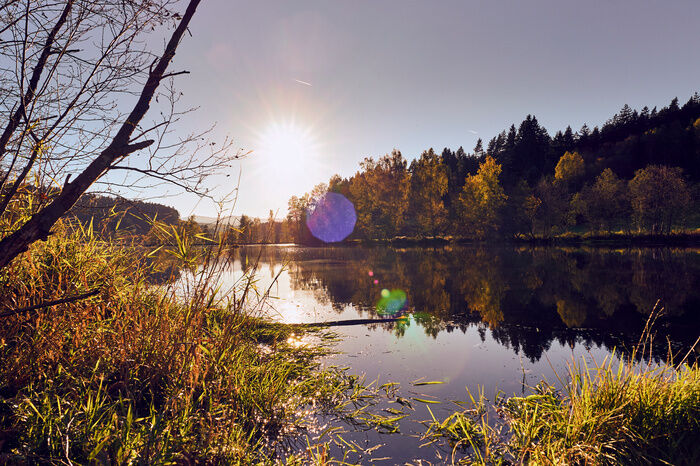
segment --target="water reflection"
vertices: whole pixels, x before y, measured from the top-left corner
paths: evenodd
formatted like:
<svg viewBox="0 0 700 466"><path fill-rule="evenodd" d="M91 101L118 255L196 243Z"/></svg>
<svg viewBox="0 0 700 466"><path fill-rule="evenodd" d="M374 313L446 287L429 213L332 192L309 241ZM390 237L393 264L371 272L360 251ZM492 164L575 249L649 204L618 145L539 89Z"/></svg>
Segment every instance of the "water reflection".
<svg viewBox="0 0 700 466"><path fill-rule="evenodd" d="M697 250L661 248L632 249L570 248L493 248L456 246L433 249L420 248L398 249L383 247L296 248L286 247L240 248L235 254L244 270L258 261L271 265L270 271L287 262L291 289L311 291L315 300L342 315L350 305L367 318L381 315L410 313L426 335L434 338L441 332L465 331L475 325L484 341L488 330L496 341L533 361L539 360L555 341L571 346L577 343L607 347L630 348L636 343L658 299L666 314L656 322L656 356L665 356L669 345L678 352L690 346L700 334L700 254ZM398 324L376 324L400 336L406 331L406 322Z"/></svg>

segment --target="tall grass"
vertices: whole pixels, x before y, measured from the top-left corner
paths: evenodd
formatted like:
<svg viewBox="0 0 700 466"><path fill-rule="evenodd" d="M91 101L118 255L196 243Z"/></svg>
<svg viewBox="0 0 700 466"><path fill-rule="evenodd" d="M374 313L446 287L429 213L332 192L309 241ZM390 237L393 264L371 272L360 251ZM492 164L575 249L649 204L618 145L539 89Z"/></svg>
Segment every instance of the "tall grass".
<svg viewBox="0 0 700 466"><path fill-rule="evenodd" d="M342 410L357 391L357 382L340 370L320 370L318 360L328 350L322 345L297 345L300 330L265 322L252 314L266 293L255 293L254 277L247 277L228 293L222 293L215 280L224 246L218 242L212 248L195 250L176 230L160 225L163 234L172 238L165 250L190 272L184 287L152 286L148 280L154 270L153 261L144 260L144 251L128 245L101 241L90 226L61 223L47 242L39 242L0 273L0 314L9 314L0 318L0 463L103 464L242 463L273 462L285 445L283 440L308 428L310 409ZM84 299L71 300L92 290L96 293ZM41 304L65 301L48 307Z"/></svg>
<svg viewBox="0 0 700 466"><path fill-rule="evenodd" d="M670 359L667 364L657 365L638 362L636 351L643 351L643 345L629 355L618 359L613 352L602 364L588 365L585 360L572 360L558 381L559 388L546 382L540 383L529 396L507 398L499 395L491 405L482 395L471 399L471 409L457 411L443 420L431 419L425 438L432 442L444 437L453 444L453 461L471 464L631 464L700 464L700 368L697 363L687 364L685 359L675 365Z"/></svg>

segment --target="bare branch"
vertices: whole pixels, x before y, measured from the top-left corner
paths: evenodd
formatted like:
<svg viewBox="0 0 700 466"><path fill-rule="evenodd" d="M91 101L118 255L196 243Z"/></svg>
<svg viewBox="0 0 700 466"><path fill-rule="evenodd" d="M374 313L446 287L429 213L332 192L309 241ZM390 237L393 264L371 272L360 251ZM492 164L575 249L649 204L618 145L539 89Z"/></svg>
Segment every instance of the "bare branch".
<svg viewBox="0 0 700 466"><path fill-rule="evenodd" d="M26 106L33 101L36 89L44 69L54 43L55 38L59 31L64 25L73 5L73 0L68 0L61 15L48 36L45 43L40 57L32 73L28 87L24 95L18 104L16 110L8 122L0 138L0 161L5 153L7 144L23 117L27 120L26 115Z"/></svg>
<svg viewBox="0 0 700 466"><path fill-rule="evenodd" d="M80 301L96 295L101 291L101 288L96 288L94 289L82 294L70 296L56 300L48 301L31 306L0 313L0 318L8 317L41 309L55 306L57 305L70 303Z"/></svg>
<svg viewBox="0 0 700 466"><path fill-rule="evenodd" d="M190 72L185 70L182 70L184 71L170 73L166 74L161 77L161 79L163 79L180 75L186 74L190 74Z"/></svg>
<svg viewBox="0 0 700 466"><path fill-rule="evenodd" d="M24 251L35 241L47 238L51 233L51 229L57 220L67 212L84 192L113 166L114 162L123 159L133 152L144 148L152 144L153 140L131 143L132 135L147 112L157 89L195 12L201 0L190 0L184 15L168 41L164 52L151 70L135 105L105 149L71 182L67 182L63 189L51 203L42 209L16 231L0 240L0 268L8 265L13 258ZM43 49L47 56L51 48L50 44Z"/></svg>

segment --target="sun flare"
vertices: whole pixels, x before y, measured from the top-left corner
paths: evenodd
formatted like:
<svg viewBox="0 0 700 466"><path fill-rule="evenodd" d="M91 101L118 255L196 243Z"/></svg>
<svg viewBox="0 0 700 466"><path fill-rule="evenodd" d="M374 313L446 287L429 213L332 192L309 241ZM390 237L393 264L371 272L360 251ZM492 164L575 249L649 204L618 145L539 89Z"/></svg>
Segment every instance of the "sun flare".
<svg viewBox="0 0 700 466"><path fill-rule="evenodd" d="M293 122L280 123L274 121L259 136L259 148L262 156L266 161L266 169L271 173L282 175L287 175L303 173L311 165L317 161L318 153L318 144L310 128L305 128Z"/></svg>

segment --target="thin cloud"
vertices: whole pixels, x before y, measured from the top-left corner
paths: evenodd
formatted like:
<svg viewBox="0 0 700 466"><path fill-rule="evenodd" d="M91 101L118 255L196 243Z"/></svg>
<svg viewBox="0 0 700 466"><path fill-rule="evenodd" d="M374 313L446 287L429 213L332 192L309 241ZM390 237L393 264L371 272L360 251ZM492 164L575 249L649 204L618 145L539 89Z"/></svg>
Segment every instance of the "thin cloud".
<svg viewBox="0 0 700 466"><path fill-rule="evenodd" d="M311 83L296 79L294 79L294 81L300 84L305 85L311 87L312 87L312 85Z"/></svg>

